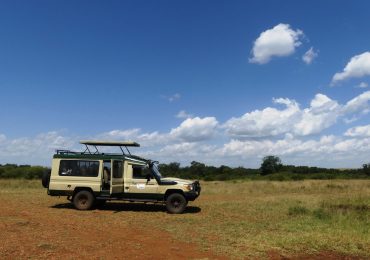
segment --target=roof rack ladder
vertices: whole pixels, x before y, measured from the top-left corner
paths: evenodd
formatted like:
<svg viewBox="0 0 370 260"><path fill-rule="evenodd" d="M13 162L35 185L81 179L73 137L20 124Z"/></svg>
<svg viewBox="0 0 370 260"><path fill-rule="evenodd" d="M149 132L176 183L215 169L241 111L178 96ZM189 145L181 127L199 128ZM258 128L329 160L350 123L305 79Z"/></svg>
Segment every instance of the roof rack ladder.
<svg viewBox="0 0 370 260"><path fill-rule="evenodd" d="M83 154L84 154L88 151L89 154L92 154L88 147L89 146L85 144L86 149L84 150Z"/></svg>
<svg viewBox="0 0 370 260"><path fill-rule="evenodd" d="M122 148L122 146L119 146L121 151L122 151L122 154L125 155L125 153Z"/></svg>

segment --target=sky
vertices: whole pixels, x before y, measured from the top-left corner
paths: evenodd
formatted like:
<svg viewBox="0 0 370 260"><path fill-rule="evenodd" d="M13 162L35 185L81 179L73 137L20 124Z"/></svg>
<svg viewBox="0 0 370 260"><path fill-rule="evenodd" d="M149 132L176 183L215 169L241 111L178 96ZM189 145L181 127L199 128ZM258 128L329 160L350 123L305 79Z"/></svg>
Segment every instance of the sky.
<svg viewBox="0 0 370 260"><path fill-rule="evenodd" d="M264 156L271 155L279 156L284 164L345 168L359 167L370 162L370 32L370 1L143 1L0 1L0 162L49 166L55 149L83 150L78 140L132 140L141 143L141 148L134 148L133 153L164 162L179 162L184 166L195 160L210 165L259 167Z"/></svg>

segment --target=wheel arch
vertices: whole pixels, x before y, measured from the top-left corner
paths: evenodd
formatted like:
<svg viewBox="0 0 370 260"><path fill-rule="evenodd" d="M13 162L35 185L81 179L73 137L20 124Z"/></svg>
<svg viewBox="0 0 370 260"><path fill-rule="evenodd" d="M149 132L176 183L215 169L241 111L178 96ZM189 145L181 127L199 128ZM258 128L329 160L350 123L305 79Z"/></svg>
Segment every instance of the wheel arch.
<svg viewBox="0 0 370 260"><path fill-rule="evenodd" d="M73 192L73 196L79 192L84 190L87 191L91 192L91 193L95 198L95 195L93 191L90 187L75 187L75 188Z"/></svg>
<svg viewBox="0 0 370 260"><path fill-rule="evenodd" d="M184 196L185 198L185 196L184 192L180 189L170 189L166 191L164 196L164 200L166 200L169 195L176 193L178 193Z"/></svg>

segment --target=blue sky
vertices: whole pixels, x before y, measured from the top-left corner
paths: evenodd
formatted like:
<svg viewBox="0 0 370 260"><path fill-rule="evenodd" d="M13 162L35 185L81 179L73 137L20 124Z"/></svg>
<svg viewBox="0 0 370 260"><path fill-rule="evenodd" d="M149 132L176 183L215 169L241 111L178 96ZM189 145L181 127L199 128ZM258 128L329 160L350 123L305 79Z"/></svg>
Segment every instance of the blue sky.
<svg viewBox="0 0 370 260"><path fill-rule="evenodd" d="M370 59L369 1L30 1L2 1L0 12L0 163L10 162L48 165L54 148L80 149L78 139L132 139L141 143L144 148L137 153L167 162L178 161L185 165L194 160L216 165L258 167L263 156L273 154L280 156L285 163L331 167L359 167L370 160L370 95L369 91ZM302 57L310 48L305 62Z"/></svg>

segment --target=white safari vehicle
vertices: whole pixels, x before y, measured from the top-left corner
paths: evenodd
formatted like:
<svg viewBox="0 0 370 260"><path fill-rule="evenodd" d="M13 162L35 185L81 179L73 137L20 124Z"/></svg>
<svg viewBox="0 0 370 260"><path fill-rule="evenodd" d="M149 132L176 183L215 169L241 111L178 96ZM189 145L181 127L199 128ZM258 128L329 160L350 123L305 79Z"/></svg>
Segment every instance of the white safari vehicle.
<svg viewBox="0 0 370 260"><path fill-rule="evenodd" d="M157 166L157 162L139 157L131 154L127 147L139 147L139 143L133 142L99 141L81 141L79 142L87 147L83 152L75 152L67 150L57 150L53 157L51 172L44 174L42 181L43 186L47 189L47 193L52 196L67 196L67 199L71 201L76 209L83 210L88 210L95 206L102 206L106 201L113 200L121 200L135 202L145 202L164 203L169 213L182 213L186 208L188 201L194 201L200 194L201 189L199 181L193 181L174 178L165 178L161 176ZM121 153L102 153L97 148L102 146L114 146L120 148Z"/></svg>

